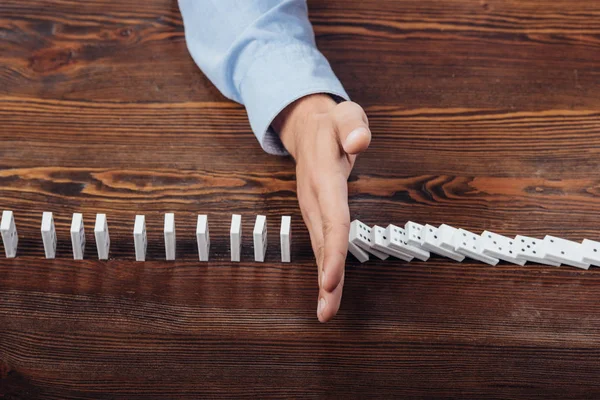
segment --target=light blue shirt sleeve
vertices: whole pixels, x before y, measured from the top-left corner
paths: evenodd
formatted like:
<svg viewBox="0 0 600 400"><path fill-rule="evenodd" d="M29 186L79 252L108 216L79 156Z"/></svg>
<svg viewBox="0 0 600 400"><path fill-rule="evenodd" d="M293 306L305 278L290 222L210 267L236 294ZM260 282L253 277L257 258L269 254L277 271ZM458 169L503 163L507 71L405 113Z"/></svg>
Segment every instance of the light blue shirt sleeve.
<svg viewBox="0 0 600 400"><path fill-rule="evenodd" d="M287 154L278 136L271 128L271 123L282 110L296 100L309 94L328 93L347 100L348 96L326 59L317 49L313 30L308 18L308 8L305 0L178 0L183 19L187 46L196 63L204 73L226 97L245 105L251 126L263 149L268 153L282 155Z"/></svg>

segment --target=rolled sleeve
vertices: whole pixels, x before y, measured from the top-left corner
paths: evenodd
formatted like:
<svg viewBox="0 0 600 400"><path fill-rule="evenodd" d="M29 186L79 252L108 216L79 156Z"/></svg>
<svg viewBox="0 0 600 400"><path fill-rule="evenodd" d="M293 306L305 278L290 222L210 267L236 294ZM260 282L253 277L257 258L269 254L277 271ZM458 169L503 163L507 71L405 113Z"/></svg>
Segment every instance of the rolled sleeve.
<svg viewBox="0 0 600 400"><path fill-rule="evenodd" d="M281 111L295 101L310 94L325 93L347 100L348 96L340 82L333 72L328 62L322 54L314 47L306 45L293 45L289 46L276 46L266 53L259 57L252 63L240 85L240 93L246 108L251 126L263 149L270 154L283 155L287 154L278 136L271 127L272 122Z"/></svg>
<svg viewBox="0 0 600 400"><path fill-rule="evenodd" d="M326 93L348 101L348 96L323 54L316 47L314 33L308 18L306 0L179 0L184 22L187 46L196 63L219 90L227 97L245 105L252 130L266 152L278 155L287 154L278 136L271 128L271 123L283 109L298 99L311 94Z"/></svg>

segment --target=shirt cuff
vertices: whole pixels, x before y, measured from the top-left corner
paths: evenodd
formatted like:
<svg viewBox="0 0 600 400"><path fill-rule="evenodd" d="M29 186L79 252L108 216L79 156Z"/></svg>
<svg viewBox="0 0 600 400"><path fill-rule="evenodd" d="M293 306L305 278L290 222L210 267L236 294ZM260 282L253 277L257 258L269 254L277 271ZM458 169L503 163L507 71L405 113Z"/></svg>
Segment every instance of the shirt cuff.
<svg viewBox="0 0 600 400"><path fill-rule="evenodd" d="M239 92L246 107L250 124L263 149L268 153L276 155L288 155L277 133L271 128L271 124L278 114L295 101L310 94L326 93L346 100L350 100L342 85L332 70L327 60L316 48L306 44L296 44L271 49L253 61L239 85Z"/></svg>

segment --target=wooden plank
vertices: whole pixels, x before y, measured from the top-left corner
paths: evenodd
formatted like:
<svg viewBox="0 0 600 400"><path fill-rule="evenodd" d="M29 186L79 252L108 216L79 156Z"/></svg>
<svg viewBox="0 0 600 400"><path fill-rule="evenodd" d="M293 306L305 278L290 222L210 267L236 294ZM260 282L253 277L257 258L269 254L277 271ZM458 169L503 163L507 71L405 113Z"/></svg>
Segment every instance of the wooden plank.
<svg viewBox="0 0 600 400"><path fill-rule="evenodd" d="M297 205L293 160L265 155L252 135L243 107L226 101L197 68L187 52L177 2L170 0L133 1L5 0L0 5L0 209L14 210L20 237L19 255L13 260L0 259L0 396L13 399L184 398L222 397L249 398L323 397L594 398L600 395L598 382L600 309L597 305L600 270L505 265L494 268L468 261L460 264L434 257L428 263L373 260L363 266L349 257L340 314L325 326L316 320L317 275L309 239ZM593 1L551 0L510 1L308 0L318 43L355 101L366 107L374 137L370 150L359 159L349 181L350 214L368 224L445 223L475 231L599 240L600 96L600 5ZM111 236L111 260L97 262L92 229L88 230L86 260L72 261L68 230L73 212L82 212L89 229L99 211L107 214ZM292 264L282 266L276 246L270 246L264 264L254 264L251 233L255 214L267 215L268 232L278 233L279 215L292 215ZM42 211L53 211L58 239L57 260L44 260L40 229ZM211 262L198 263L195 236L196 215L208 213L211 236ZM135 214L146 214L149 242L147 263L134 263L133 228ZM178 259L165 264L162 225L165 211L176 213ZM229 263L229 224L232 212L243 214L242 263Z"/></svg>

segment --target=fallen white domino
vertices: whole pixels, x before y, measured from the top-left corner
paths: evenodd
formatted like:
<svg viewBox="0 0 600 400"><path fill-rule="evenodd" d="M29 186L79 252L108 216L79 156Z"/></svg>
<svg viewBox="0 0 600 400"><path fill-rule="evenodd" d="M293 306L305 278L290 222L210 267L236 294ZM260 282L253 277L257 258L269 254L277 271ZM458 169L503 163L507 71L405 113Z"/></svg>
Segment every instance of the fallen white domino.
<svg viewBox="0 0 600 400"><path fill-rule="evenodd" d="M488 231L484 231L481 235L481 248L483 254L489 256L521 266L525 265L526 260L516 256L515 245L514 239Z"/></svg>
<svg viewBox="0 0 600 400"><path fill-rule="evenodd" d="M267 246L267 231L266 216L258 215L255 224L253 232L254 255L256 262L264 262Z"/></svg>
<svg viewBox="0 0 600 400"><path fill-rule="evenodd" d="M581 246L579 243L548 235L544 237L544 242L546 245L546 256L545 258L551 261L583 269L589 269L591 263L584 262Z"/></svg>
<svg viewBox="0 0 600 400"><path fill-rule="evenodd" d="M207 215L198 215L197 224L196 234L197 238L197 243L200 261L209 261L210 241L208 224Z"/></svg>
<svg viewBox="0 0 600 400"><path fill-rule="evenodd" d="M376 225L371 228L371 247L374 249L407 262L410 262L414 257L401 251L395 249L390 246L390 237L386 233L386 229Z"/></svg>
<svg viewBox="0 0 600 400"><path fill-rule="evenodd" d="M136 215L133 234L134 238L135 251L136 261L145 261L146 257L147 245L147 239L145 219L145 215Z"/></svg>
<svg viewBox="0 0 600 400"><path fill-rule="evenodd" d="M70 230L72 246L73 254L73 258L76 260L83 260L85 252L85 248L86 242L84 226L83 217L81 213L74 213L72 219L71 229Z"/></svg>
<svg viewBox="0 0 600 400"><path fill-rule="evenodd" d="M500 259L489 256L482 253L481 238L480 236L463 229L458 229L454 235L455 251L466 256L471 258L493 266L497 265Z"/></svg>
<svg viewBox="0 0 600 400"><path fill-rule="evenodd" d="M230 231L230 238L231 262L240 262L241 244L241 215L233 214L232 219Z"/></svg>
<svg viewBox="0 0 600 400"><path fill-rule="evenodd" d="M354 244L350 242L348 244L348 250L359 262L363 263L369 260L369 253L368 253L360 248Z"/></svg>
<svg viewBox="0 0 600 400"><path fill-rule="evenodd" d="M18 244L18 235L14 218L13 211L4 210L2 214L2 218L0 222L0 232L4 245L6 258L12 258L16 257L17 250Z"/></svg>
<svg viewBox="0 0 600 400"><path fill-rule="evenodd" d="M405 225L404 229L406 236L406 240L408 244L415 247L422 248L424 241L424 226L414 222L408 221Z"/></svg>
<svg viewBox="0 0 600 400"><path fill-rule="evenodd" d="M592 265L596 266L600 266L600 242L584 239L581 245L581 250L583 257L583 261Z"/></svg>
<svg viewBox="0 0 600 400"><path fill-rule="evenodd" d="M288 263L291 262L291 216L282 216L281 222L280 233L281 258L282 262Z"/></svg>
<svg viewBox="0 0 600 400"><path fill-rule="evenodd" d="M412 256L422 261L427 261L430 257L429 251L423 249L415 246L409 245L406 236L405 230L394 225L390 223L385 231L386 237L388 237L389 247L390 247L396 250Z"/></svg>
<svg viewBox="0 0 600 400"><path fill-rule="evenodd" d="M515 247L514 247L516 255L518 258L527 260L529 262L553 266L560 266L559 262L551 261L545 258L546 254L546 245L542 240L520 235L516 236L514 241Z"/></svg>
<svg viewBox="0 0 600 400"><path fill-rule="evenodd" d="M454 240L455 235L458 229L446 224L439 225L437 236L439 237L439 245L443 248L447 250L455 251Z"/></svg>
<svg viewBox="0 0 600 400"><path fill-rule="evenodd" d="M353 220L350 227L349 238L349 242L357 246L363 250L377 257L382 260L386 260L390 256L371 247L371 228L364 224L358 220Z"/></svg>
<svg viewBox="0 0 600 400"><path fill-rule="evenodd" d="M175 220L174 213L165 213L164 224L164 230L165 252L166 260L170 261L175 260L176 256L176 243Z"/></svg>
<svg viewBox="0 0 600 400"><path fill-rule="evenodd" d="M423 229L423 243L422 248L426 250L441 256L449 258L455 261L460 262L464 260L465 256L461 254L457 253L453 250L449 250L441 246L441 236L439 230L435 227L431 225L425 225ZM447 231L443 234L447 235L452 235L454 233L450 231Z"/></svg>
<svg viewBox="0 0 600 400"><path fill-rule="evenodd" d="M43 212L42 218L41 229L41 234L44 246L45 256L48 259L54 259L56 255L57 238L53 218L52 212Z"/></svg>
<svg viewBox="0 0 600 400"><path fill-rule="evenodd" d="M108 260L110 248L110 239L107 222L106 214L97 214L96 219L94 231L97 249L98 255L99 260Z"/></svg>

